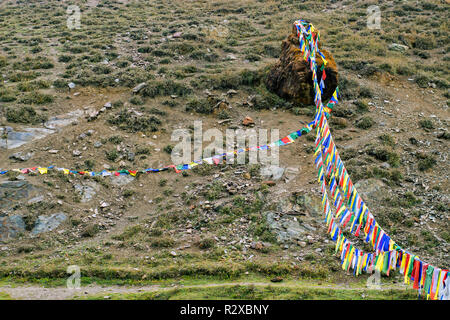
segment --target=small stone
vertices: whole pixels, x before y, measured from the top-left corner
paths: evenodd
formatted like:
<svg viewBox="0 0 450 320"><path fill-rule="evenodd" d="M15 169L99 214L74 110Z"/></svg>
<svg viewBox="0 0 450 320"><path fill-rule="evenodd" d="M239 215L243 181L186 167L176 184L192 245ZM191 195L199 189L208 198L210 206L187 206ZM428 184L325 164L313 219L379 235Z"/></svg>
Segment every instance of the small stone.
<svg viewBox="0 0 450 320"><path fill-rule="evenodd" d="M252 118L248 116L244 118L242 122L243 125L246 126L254 125L254 122Z"/></svg>
<svg viewBox="0 0 450 320"><path fill-rule="evenodd" d="M389 163L385 162L384 161L381 165L381 167L388 169L391 167Z"/></svg>
<svg viewBox="0 0 450 320"><path fill-rule="evenodd" d="M35 197L27 201L29 202L26 203L30 204L33 204L41 202L44 200L44 196L40 195L40 196Z"/></svg>
<svg viewBox="0 0 450 320"><path fill-rule="evenodd" d="M182 36L182 32L176 32L171 36L174 38L180 38Z"/></svg>
<svg viewBox="0 0 450 320"><path fill-rule="evenodd" d="M108 203L104 201L103 200L100 204L100 207L103 208L109 207L109 203Z"/></svg>
<svg viewBox="0 0 450 320"><path fill-rule="evenodd" d="M268 181L264 181L261 183L269 186L275 186L276 184L276 182L275 181L267 180Z"/></svg>
<svg viewBox="0 0 450 320"><path fill-rule="evenodd" d="M409 49L407 46L395 43L393 43L388 46L389 51L390 50L393 51L404 52Z"/></svg>
<svg viewBox="0 0 450 320"><path fill-rule="evenodd" d="M133 162L135 159L135 153L131 152L128 152L127 157L128 161Z"/></svg>
<svg viewBox="0 0 450 320"><path fill-rule="evenodd" d="M95 148L99 148L103 145L100 141L96 141L95 143L94 141L94 146Z"/></svg>
<svg viewBox="0 0 450 320"><path fill-rule="evenodd" d="M257 250L261 250L263 248L263 244L260 242L252 242L250 246L253 249Z"/></svg>
<svg viewBox="0 0 450 320"><path fill-rule="evenodd" d="M271 279L270 281L275 283L280 282L284 281L283 280L283 278L279 276L276 277Z"/></svg>
<svg viewBox="0 0 450 320"><path fill-rule="evenodd" d="M82 154L79 150L75 150L71 153L75 156L80 156Z"/></svg>
<svg viewBox="0 0 450 320"><path fill-rule="evenodd" d="M171 251L170 254L173 256L177 256L177 253L175 251Z"/></svg>
<svg viewBox="0 0 450 320"><path fill-rule="evenodd" d="M143 82L144 83L141 83L134 87L132 90L133 93L137 93L143 89L143 88L147 86L147 83Z"/></svg>

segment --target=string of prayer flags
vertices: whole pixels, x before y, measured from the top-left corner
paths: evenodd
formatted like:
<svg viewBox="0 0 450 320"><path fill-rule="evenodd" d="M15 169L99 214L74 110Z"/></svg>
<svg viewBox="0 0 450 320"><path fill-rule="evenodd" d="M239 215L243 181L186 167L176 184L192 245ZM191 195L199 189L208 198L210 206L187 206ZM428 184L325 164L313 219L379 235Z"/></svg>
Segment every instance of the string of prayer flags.
<svg viewBox="0 0 450 320"><path fill-rule="evenodd" d="M404 277L404 282L411 285L421 293L423 291L428 299L438 300L448 300L450 295L448 271L429 265L400 247L389 236L378 224L352 182L335 146L327 121L326 110L321 101L322 85L317 84L315 53L322 56L312 33L315 28L305 20L298 20L294 24L297 28L301 44L300 49L305 53L308 47L308 56L304 55L310 64L315 93L316 111L314 123L316 133L314 159L318 173L318 181L322 194L322 206L325 216L325 222L332 240L336 242L336 253L340 254L342 269L348 271L352 269L355 276L359 275L362 271L370 273L375 270L389 275L391 270L398 270ZM359 249L343 234L343 229L348 225L350 233L356 236L365 234L365 241L372 246L374 253L366 253ZM330 192L336 212L334 216L329 200L328 192ZM330 100L337 104L337 90ZM318 31L316 40L320 37Z"/></svg>

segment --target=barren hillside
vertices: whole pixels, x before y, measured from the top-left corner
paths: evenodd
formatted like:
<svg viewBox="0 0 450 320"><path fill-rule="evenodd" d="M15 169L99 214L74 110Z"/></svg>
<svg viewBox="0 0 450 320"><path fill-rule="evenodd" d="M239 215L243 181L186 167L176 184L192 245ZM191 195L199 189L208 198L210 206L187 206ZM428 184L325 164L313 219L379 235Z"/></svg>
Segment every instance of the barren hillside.
<svg viewBox="0 0 450 320"><path fill-rule="evenodd" d="M401 245L439 268L449 268L450 233L448 164L449 72L448 3L439 1L195 1L74 1L80 8L80 29L67 28L67 1L18 1L3 1L0 8L0 170L53 166L82 171L139 170L171 165L172 131L185 128L192 133L195 120L203 120L203 129L216 128L220 130L244 128L243 119L251 117L254 129L279 129L280 137L302 128L314 116L314 106L289 102L268 91L264 83L268 73L279 57L281 42L290 34L293 21L306 18L320 30L322 46L333 55L338 67L341 98L331 115L331 129L350 174L380 224ZM91 177L51 171L44 175L10 172L0 176L0 277L6 297L30 297L30 291L9 288L16 285L65 286L68 265L80 266L82 286L91 286L84 296L105 297L99 287L106 286L119 297L136 298L230 297L257 298L348 298L345 289L352 289L359 298L416 298L414 293L397 284L402 280L397 273L381 281L402 290L365 293L368 274L356 277L342 270L323 221L313 155L314 137L311 133L280 149L279 167L266 170L259 165L204 165L177 174L174 170L130 176ZM381 29L367 29L367 6L380 5ZM183 292L166 290L154 294L155 286L173 286L187 285ZM242 287L219 291L213 286L229 282ZM317 284L337 289L321 291L301 291ZM284 282L285 287L268 291L269 280ZM140 286L144 296L133 294ZM115 285L129 285L126 290ZM193 285L202 285L203 292Z"/></svg>

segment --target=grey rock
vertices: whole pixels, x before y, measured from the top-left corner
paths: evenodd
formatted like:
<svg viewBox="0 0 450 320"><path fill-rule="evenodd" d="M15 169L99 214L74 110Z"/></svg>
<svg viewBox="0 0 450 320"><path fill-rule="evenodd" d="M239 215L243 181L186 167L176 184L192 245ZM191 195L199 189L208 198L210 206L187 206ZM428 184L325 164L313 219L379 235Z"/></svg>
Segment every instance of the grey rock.
<svg viewBox="0 0 450 320"><path fill-rule="evenodd" d="M98 187L95 183L91 182L90 182L83 185L84 184L78 184L80 183L74 185L75 190L81 197L81 202L86 203L84 202L88 202L93 199L93 198L96 194Z"/></svg>
<svg viewBox="0 0 450 320"><path fill-rule="evenodd" d="M83 110L79 109L76 110L62 115L52 117L43 125L48 129L54 130L62 128L71 124L79 119L83 114Z"/></svg>
<svg viewBox="0 0 450 320"><path fill-rule="evenodd" d="M42 128L28 128L20 129L23 131L15 131L11 128L5 128L0 128L0 136L2 136L4 131L8 132L7 133L7 139L0 139L0 148L13 149L17 148L25 144L35 140L41 139L56 131L48 129Z"/></svg>
<svg viewBox="0 0 450 320"><path fill-rule="evenodd" d="M301 192L294 192L293 194L295 201L295 202L299 207L297 210L304 213L309 215L315 217L319 216L321 213L321 201L319 197L312 195L311 197L309 194Z"/></svg>
<svg viewBox="0 0 450 320"><path fill-rule="evenodd" d="M275 180L280 180L282 177L285 169L277 166L272 166L274 165L266 167L261 168L260 173L261 175L267 179L271 179L277 181Z"/></svg>
<svg viewBox="0 0 450 320"><path fill-rule="evenodd" d="M379 203L386 198L390 196L389 191L386 185L380 180L373 178L367 179L358 181L355 185L356 189L363 199L365 201L372 203Z"/></svg>
<svg viewBox="0 0 450 320"><path fill-rule="evenodd" d="M132 90L133 93L137 93L143 89L143 88L147 86L147 83L143 82L144 83L141 83L134 87Z"/></svg>
<svg viewBox="0 0 450 320"><path fill-rule="evenodd" d="M117 186L123 186L131 182L135 179L133 176L129 175L121 175L117 176L110 176L111 182L113 184Z"/></svg>
<svg viewBox="0 0 450 320"><path fill-rule="evenodd" d="M77 157L81 155L81 152L78 150L73 150L72 154Z"/></svg>
<svg viewBox="0 0 450 320"><path fill-rule="evenodd" d="M284 215L280 216L273 212L267 212L263 214L265 215L269 226L275 234L276 237L279 242L288 242L297 241L303 238L306 232L311 231L297 220L293 217L288 215Z"/></svg>
<svg viewBox="0 0 450 320"><path fill-rule="evenodd" d="M388 169L391 167L389 163L385 162L384 161L381 165L381 167Z"/></svg>
<svg viewBox="0 0 450 320"><path fill-rule="evenodd" d="M306 247L307 244L305 243L307 242L301 241L297 243L300 245L298 246L305 247Z"/></svg>
<svg viewBox="0 0 450 320"><path fill-rule="evenodd" d="M103 145L100 141L96 141L95 143L94 141L94 146L95 148L99 148Z"/></svg>
<svg viewBox="0 0 450 320"><path fill-rule="evenodd" d="M2 241L13 238L17 237L19 234L25 231L25 224L21 216L17 215L12 215L14 216L0 217L0 238Z"/></svg>
<svg viewBox="0 0 450 320"><path fill-rule="evenodd" d="M12 154L9 158L13 160L20 161L26 161L30 159L34 155L32 154L34 153L30 152L25 153L19 152Z"/></svg>
<svg viewBox="0 0 450 320"><path fill-rule="evenodd" d="M36 235L44 232L48 232L53 230L57 228L61 223L67 219L67 216L63 213L56 213L49 216L42 215L38 217L35 223L35 225L32 231L30 232L34 235Z"/></svg>
<svg viewBox="0 0 450 320"><path fill-rule="evenodd" d="M407 46L395 43L393 43L388 46L388 49L393 51L404 52L409 49Z"/></svg>
<svg viewBox="0 0 450 320"><path fill-rule="evenodd" d="M285 181L288 182L294 179L299 173L299 169L295 167L287 167L285 171Z"/></svg>
<svg viewBox="0 0 450 320"><path fill-rule="evenodd" d="M128 161L132 161L131 162L135 160L135 153L131 152L128 152L127 157Z"/></svg>
<svg viewBox="0 0 450 320"><path fill-rule="evenodd" d="M76 110L63 115L50 118L44 125L45 128L32 128L34 127L17 129L17 131L10 127L0 128L0 136L3 136L5 130L7 134L7 139L0 139L0 148L14 149L35 140L41 139L45 137L58 131L59 129L77 121L78 118L83 115L83 110Z"/></svg>
<svg viewBox="0 0 450 320"><path fill-rule="evenodd" d="M0 209L8 210L16 205L16 203L23 203L24 200L37 196L40 190L32 185L26 180L19 180L17 181L6 181L0 182Z"/></svg>
<svg viewBox="0 0 450 320"><path fill-rule="evenodd" d="M41 202L44 200L44 196L43 195L39 195L39 196L33 198L27 201L27 204L33 204Z"/></svg>

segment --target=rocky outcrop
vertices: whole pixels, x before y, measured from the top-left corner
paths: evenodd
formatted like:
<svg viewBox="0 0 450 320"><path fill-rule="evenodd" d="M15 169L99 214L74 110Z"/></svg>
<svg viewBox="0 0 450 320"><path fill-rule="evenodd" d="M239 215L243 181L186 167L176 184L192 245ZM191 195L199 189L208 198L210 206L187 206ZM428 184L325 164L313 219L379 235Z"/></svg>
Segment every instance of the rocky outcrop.
<svg viewBox="0 0 450 320"><path fill-rule="evenodd" d="M57 213L47 216L43 215L39 216L35 223L35 225L32 231L30 232L34 235L37 235L44 232L48 232L53 230L55 229L63 222L67 219L67 216L63 213Z"/></svg>
<svg viewBox="0 0 450 320"><path fill-rule="evenodd" d="M13 216L1 217L0 218L0 241L4 241L13 238L17 237L20 234L25 232L25 224L21 216L17 215L11 215Z"/></svg>
<svg viewBox="0 0 450 320"><path fill-rule="evenodd" d="M39 195L40 189L32 185L28 182L24 180L19 180L15 181L0 181L0 215L12 208L16 205L22 203L26 200Z"/></svg>
<svg viewBox="0 0 450 320"><path fill-rule="evenodd" d="M268 89L283 98L291 101L297 104L313 104L314 100L314 94L312 78L312 73L299 48L299 41L294 27L292 32L282 43L282 51L279 61L272 67L266 80L266 85ZM327 64L325 70L326 75L324 93L323 91L322 100L325 101L330 98L336 88L338 79L338 75L336 63L330 53L326 50L322 49L319 42L319 48L324 55L328 63ZM315 59L319 67L323 65L323 61L319 56ZM317 72L318 80L320 82L322 76L322 72Z"/></svg>

